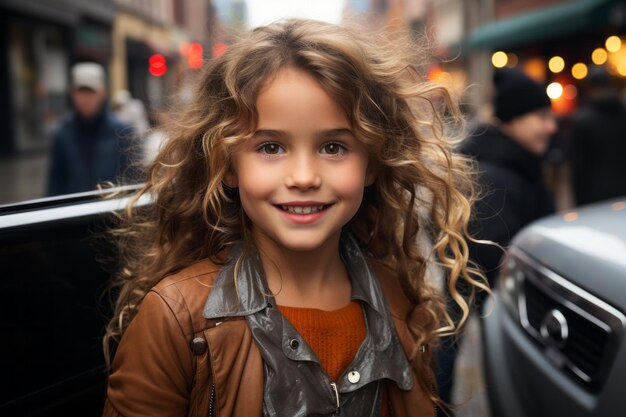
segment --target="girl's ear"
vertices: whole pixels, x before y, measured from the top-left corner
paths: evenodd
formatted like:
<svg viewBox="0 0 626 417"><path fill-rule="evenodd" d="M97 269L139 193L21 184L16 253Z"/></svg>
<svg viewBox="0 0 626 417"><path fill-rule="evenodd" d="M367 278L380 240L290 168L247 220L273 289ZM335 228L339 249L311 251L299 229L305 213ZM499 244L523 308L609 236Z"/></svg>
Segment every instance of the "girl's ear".
<svg viewBox="0 0 626 417"><path fill-rule="evenodd" d="M367 170L365 178L365 186L369 186L372 185L375 181L377 177L377 171L374 167L370 165Z"/></svg>
<svg viewBox="0 0 626 417"><path fill-rule="evenodd" d="M223 181L228 187L233 188L237 188L238 186L238 179L237 175L232 168L226 173L226 174Z"/></svg>

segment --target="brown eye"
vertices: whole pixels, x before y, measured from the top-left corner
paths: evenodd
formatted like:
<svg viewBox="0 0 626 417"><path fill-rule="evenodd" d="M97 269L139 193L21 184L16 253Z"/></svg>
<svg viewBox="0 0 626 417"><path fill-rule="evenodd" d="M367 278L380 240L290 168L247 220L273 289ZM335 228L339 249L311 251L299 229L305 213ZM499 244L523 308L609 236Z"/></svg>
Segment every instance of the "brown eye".
<svg viewBox="0 0 626 417"><path fill-rule="evenodd" d="M323 154L332 155L342 155L346 150L346 148L338 143L334 142L330 142L323 145L321 150Z"/></svg>
<svg viewBox="0 0 626 417"><path fill-rule="evenodd" d="M261 145L258 149L258 151L267 155L275 155L281 153L282 149L280 145L276 143L270 142Z"/></svg>

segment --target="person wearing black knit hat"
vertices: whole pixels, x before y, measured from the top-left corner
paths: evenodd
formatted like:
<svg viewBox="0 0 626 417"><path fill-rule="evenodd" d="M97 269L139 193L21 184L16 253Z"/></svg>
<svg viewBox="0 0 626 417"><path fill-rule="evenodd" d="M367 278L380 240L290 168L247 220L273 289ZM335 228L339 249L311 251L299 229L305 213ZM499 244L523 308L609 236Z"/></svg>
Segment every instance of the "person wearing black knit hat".
<svg viewBox="0 0 626 417"><path fill-rule="evenodd" d="M476 159L481 173L480 181L487 195L475 206L476 222L476 233L479 239L491 240L506 248L514 234L531 221L551 213L554 209L553 201L544 184L542 172L542 157L547 150L552 135L556 133L557 125L545 88L520 70L506 68L496 70L493 77L494 83L493 109L497 122L491 126L482 126L463 145L462 152ZM473 258L484 270L490 282L494 282L502 255L501 251L493 246L475 245Z"/></svg>
<svg viewBox="0 0 626 417"><path fill-rule="evenodd" d="M495 117L501 122L500 129L512 139L532 153L539 154L545 153L551 136L556 132L556 122L550 108L551 104L544 87L519 70L506 68L504 69L497 69L494 73L495 94L493 104Z"/></svg>
<svg viewBox="0 0 626 417"><path fill-rule="evenodd" d="M508 246L513 236L523 227L532 221L554 211L553 199L544 185L542 171L542 158L557 127L555 118L551 110L551 103L544 87L522 72L515 69L497 69L494 74L494 85L493 108L496 121L493 125L477 127L474 132L462 145L460 151L476 159L480 176L479 181L484 197L475 204L470 231L476 239L493 241L504 248ZM443 340L437 356L439 394L443 400L449 402L453 384L454 366L458 340ZM503 251L496 246L468 242L471 259L482 269L492 287L502 261ZM484 294L478 294L476 309L480 309ZM454 306L450 314L460 316L461 312L454 311Z"/></svg>

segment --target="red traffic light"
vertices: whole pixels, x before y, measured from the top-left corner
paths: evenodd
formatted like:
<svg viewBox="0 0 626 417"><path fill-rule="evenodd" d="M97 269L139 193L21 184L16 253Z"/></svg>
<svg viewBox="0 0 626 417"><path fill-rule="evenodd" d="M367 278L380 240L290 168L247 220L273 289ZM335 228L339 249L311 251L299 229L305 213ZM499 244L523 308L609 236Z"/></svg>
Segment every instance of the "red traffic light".
<svg viewBox="0 0 626 417"><path fill-rule="evenodd" d="M166 63L165 57L161 54L152 54L149 59L149 73L153 76L161 76L165 75L168 69Z"/></svg>
<svg viewBox="0 0 626 417"><path fill-rule="evenodd" d="M188 64L190 68L197 69L201 68L203 63L203 46L199 43L190 43L188 50Z"/></svg>

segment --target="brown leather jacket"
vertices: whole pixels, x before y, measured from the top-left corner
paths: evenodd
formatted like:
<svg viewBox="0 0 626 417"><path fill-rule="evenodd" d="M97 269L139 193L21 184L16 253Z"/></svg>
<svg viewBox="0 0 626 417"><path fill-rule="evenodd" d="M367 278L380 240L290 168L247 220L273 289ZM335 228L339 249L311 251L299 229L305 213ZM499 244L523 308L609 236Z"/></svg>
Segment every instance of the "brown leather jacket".
<svg viewBox="0 0 626 417"><path fill-rule="evenodd" d="M264 396L264 370L262 356L244 316L233 316L223 320L207 319L203 311L220 268L208 261L202 261L164 279L147 294L136 317L132 320L122 339L113 362L103 416L117 417L156 416L262 416ZM392 382L387 383L389 399L394 416L418 416L431 417L436 414L434 405L418 380L427 381L425 385L434 387L434 375L417 375L414 369L423 369L424 360L431 364L430 349L420 349L404 319L410 305L391 271L376 267L376 274L390 309L389 313L402 346L411 366L412 386L406 392Z"/></svg>

